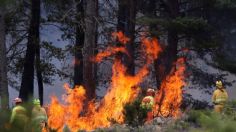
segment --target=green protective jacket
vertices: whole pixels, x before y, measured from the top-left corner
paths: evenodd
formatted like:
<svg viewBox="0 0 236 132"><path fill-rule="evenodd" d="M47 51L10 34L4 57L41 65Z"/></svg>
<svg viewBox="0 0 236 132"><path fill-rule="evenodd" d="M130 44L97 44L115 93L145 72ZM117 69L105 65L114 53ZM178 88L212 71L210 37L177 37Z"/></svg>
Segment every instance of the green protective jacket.
<svg viewBox="0 0 236 132"><path fill-rule="evenodd" d="M32 121L36 121L43 122L41 121L47 122L47 114L45 109L39 105L36 105L32 110Z"/></svg>
<svg viewBox="0 0 236 132"><path fill-rule="evenodd" d="M143 98L141 105L142 108L146 108L150 110L151 110L154 104L154 98L151 96L147 96ZM149 102L144 101L146 100L149 100Z"/></svg>
<svg viewBox="0 0 236 132"><path fill-rule="evenodd" d="M32 124L31 124L34 131L35 132L42 132L42 128L40 124L43 123L47 123L47 114L45 109L39 105L35 105L32 110L31 121Z"/></svg>

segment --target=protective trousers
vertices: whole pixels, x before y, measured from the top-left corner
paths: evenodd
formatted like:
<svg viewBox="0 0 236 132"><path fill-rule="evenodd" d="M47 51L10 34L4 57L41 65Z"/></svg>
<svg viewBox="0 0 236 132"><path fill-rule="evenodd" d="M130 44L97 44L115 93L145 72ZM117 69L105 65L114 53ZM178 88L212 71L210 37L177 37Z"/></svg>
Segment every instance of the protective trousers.
<svg viewBox="0 0 236 132"><path fill-rule="evenodd" d="M220 104L218 104L214 106L214 111L217 113L222 113L223 109L224 109L224 105Z"/></svg>

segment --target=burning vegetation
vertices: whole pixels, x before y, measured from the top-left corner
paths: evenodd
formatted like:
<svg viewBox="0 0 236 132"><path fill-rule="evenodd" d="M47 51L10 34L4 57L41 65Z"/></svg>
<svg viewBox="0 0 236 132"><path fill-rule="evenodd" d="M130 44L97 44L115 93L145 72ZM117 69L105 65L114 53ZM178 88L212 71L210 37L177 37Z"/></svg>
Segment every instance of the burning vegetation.
<svg viewBox="0 0 236 132"><path fill-rule="evenodd" d="M127 103L133 102L137 97L140 92L140 88L138 86L149 73L149 65L156 59L158 59L158 56L162 50L159 44L157 39L153 38L144 38L144 36L141 40L142 47L145 58L146 63L138 70L134 76L128 75L126 73L126 67L122 64L120 60L114 58L114 63L112 67L112 80L110 86L107 90L107 92L103 99L99 103L93 101L89 102L86 110L84 109L86 97L86 89L82 86L77 86L73 89L70 88L68 84L63 85L67 94L63 95L63 99L64 103L60 103L57 97L53 97L50 105L49 106L49 116L48 123L51 128L59 131L63 131L65 124L71 131L86 130L93 130L97 128L108 127L111 125L111 121L115 121L118 123L124 123L124 117L123 113L124 107ZM181 113L179 108L182 100L182 89L181 89L184 84L184 80L183 75L185 69L183 59L179 59L177 62L178 66L176 71L170 75L163 81L159 91L156 94L155 98L156 104L154 110L156 116L164 116L171 115L176 117ZM122 45L119 47L110 47L95 56L91 61L100 62L104 58L109 56L114 55L119 52L123 53L128 54L124 46L126 45L129 40L122 32L113 33L113 37L115 37Z"/></svg>
<svg viewBox="0 0 236 132"><path fill-rule="evenodd" d="M156 94L155 99L156 105L154 109L154 114L155 112L156 116L162 116L166 117L171 115L172 116L177 117L181 114L180 107L182 100L182 88L185 84L184 79L184 73L185 69L184 60L185 59L181 58L177 60L177 67L173 67L176 68L175 72L172 74L167 76L165 80L162 83L160 87L160 89Z"/></svg>

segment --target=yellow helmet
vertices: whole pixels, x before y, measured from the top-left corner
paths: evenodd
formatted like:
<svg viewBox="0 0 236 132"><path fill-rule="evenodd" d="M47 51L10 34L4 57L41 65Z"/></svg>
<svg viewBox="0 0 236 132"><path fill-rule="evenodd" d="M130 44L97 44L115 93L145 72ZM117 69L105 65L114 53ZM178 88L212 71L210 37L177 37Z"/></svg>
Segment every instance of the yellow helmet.
<svg viewBox="0 0 236 132"><path fill-rule="evenodd" d="M216 87L222 88L221 87L223 86L222 81L216 81Z"/></svg>
<svg viewBox="0 0 236 132"><path fill-rule="evenodd" d="M33 102L34 105L40 105L40 100L38 99L34 99Z"/></svg>

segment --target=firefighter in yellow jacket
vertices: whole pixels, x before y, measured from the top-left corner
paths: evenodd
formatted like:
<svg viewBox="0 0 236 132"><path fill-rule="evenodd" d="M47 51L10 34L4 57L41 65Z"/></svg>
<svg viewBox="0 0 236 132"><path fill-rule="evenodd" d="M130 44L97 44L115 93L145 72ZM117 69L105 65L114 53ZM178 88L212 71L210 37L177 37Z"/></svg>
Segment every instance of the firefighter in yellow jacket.
<svg viewBox="0 0 236 132"><path fill-rule="evenodd" d="M228 96L227 92L223 86L222 81L216 81L216 90L213 92L212 101L214 105L214 111L218 113L221 113L223 110L225 105L228 100Z"/></svg>
<svg viewBox="0 0 236 132"><path fill-rule="evenodd" d="M46 128L47 120L47 115L46 111L42 106L41 108L40 101L39 99L34 99L33 102L34 108L33 106L31 120L32 121L33 131L36 132L41 132L43 128Z"/></svg>
<svg viewBox="0 0 236 132"><path fill-rule="evenodd" d="M22 99L20 98L16 98L14 99L15 105L15 106L12 111L11 117L10 119L11 129L15 129L19 131L24 131L25 129L26 124L28 120L27 112L25 108L22 105Z"/></svg>
<svg viewBox="0 0 236 132"><path fill-rule="evenodd" d="M146 96L142 99L141 106L143 108L148 110L146 122L147 120L147 122L153 119L153 113L152 109L154 105L154 100L155 90L150 88L149 88L146 93Z"/></svg>

